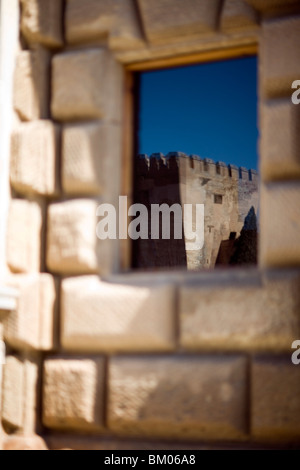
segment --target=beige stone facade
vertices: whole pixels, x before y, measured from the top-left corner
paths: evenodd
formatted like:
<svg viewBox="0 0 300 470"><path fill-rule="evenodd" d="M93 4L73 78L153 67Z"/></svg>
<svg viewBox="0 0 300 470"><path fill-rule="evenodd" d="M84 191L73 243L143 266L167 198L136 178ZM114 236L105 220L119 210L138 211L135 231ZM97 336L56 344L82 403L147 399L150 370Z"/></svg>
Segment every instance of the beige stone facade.
<svg viewBox="0 0 300 470"><path fill-rule="evenodd" d="M292 364L292 342L300 338L300 229L299 114L297 106L291 104L292 82L300 79L300 0L70 0L22 0L19 5L20 27L19 51L15 56L14 76L5 84L14 87L13 99L14 115L10 132L10 174L3 183L11 187L9 217L5 217L6 200L0 201L1 225L6 226L5 275L5 285L18 293L16 306L0 291L0 339L6 342L6 364L0 378L0 447L4 449L146 449L273 448L300 447L300 365ZM130 74L137 71L257 53L259 58L260 198L259 265L257 269L192 273L183 272L125 273L128 245L121 240L99 241L96 236L96 207L101 202L117 203L119 195L132 196L133 183L130 178L132 116Z"/></svg>

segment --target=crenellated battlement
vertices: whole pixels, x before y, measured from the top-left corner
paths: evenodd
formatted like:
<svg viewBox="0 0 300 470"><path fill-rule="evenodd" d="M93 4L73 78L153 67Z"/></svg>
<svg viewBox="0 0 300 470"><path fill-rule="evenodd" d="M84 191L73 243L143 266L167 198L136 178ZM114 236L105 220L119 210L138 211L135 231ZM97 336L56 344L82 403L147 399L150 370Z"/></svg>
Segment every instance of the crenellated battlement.
<svg viewBox="0 0 300 470"><path fill-rule="evenodd" d="M150 157L146 154L141 154L137 156L138 173L142 176L153 177L157 174L168 173L171 178L172 171L177 172L179 168L185 168L186 172L195 173L195 175L207 176L219 178L221 177L226 178L239 179L245 181L258 181L258 172L253 169L249 169L230 164L228 165L220 160L216 162L212 159L204 158L204 159L197 155L188 155L182 152L170 152L166 155L159 153L153 153Z"/></svg>
<svg viewBox="0 0 300 470"><path fill-rule="evenodd" d="M140 254L139 267L145 267L152 263L154 267L159 266L187 266L194 270L213 267L223 257L224 253L219 255L221 245L231 246L234 239L239 237L246 218L253 209L256 216L258 208L258 189L259 177L257 171L210 159L203 159L197 155L187 155L181 152L171 152L166 155L162 153L155 153L150 156L142 154L137 156L135 168L136 176L136 202L143 204L149 208L153 204L183 205L188 204L205 204L205 241L204 248L195 252L189 251L175 239L166 243L157 240L154 245L146 240L141 240L137 249Z"/></svg>

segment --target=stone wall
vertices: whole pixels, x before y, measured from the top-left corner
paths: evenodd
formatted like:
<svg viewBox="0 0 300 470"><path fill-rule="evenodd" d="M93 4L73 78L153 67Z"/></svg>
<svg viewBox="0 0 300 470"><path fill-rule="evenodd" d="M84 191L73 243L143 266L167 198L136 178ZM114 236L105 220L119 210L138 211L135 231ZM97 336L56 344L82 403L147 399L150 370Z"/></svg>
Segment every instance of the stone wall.
<svg viewBox="0 0 300 470"><path fill-rule="evenodd" d="M7 232L7 261L10 272L7 283L19 289L18 307L0 325L0 334L6 342L7 355L3 381L2 422L5 432L1 444L3 448L96 448L101 449L298 447L300 435L300 367L291 363L291 343L300 337L299 300L300 262L300 168L298 154L299 109L291 104L291 83L300 78L299 41L300 21L298 0L150 0L21 0L21 50L16 58L14 104L19 121L13 132L10 179L12 194ZM259 58L260 170L262 182L260 196L259 270L191 274L185 273L122 274L120 268L120 245L118 241L100 242L96 237L96 208L100 201L114 202L123 191L121 183L127 167L122 151L128 116L123 99L125 69L137 69L150 60L161 64L185 60L185 54L195 54L195 62L219 54L225 56L233 47L237 56L258 45Z"/></svg>
<svg viewBox="0 0 300 470"><path fill-rule="evenodd" d="M200 270L204 268L214 268L216 263L222 242L229 240L234 233L233 241L239 237L249 211L252 206L258 215L258 175L257 171L213 161L209 159L203 159L195 155L188 156L180 152L172 152L167 155L159 154L153 154L150 158L146 155L140 155L136 160L135 184L136 188L135 203L144 204L148 209L148 213L151 214L151 204L180 204L182 208L186 204L204 204L204 247L200 250L188 250L188 240L176 240L173 235L170 240L140 240L136 242L134 250L135 267L143 268L158 267L186 267L190 270ZM151 226L151 215L147 226Z"/></svg>

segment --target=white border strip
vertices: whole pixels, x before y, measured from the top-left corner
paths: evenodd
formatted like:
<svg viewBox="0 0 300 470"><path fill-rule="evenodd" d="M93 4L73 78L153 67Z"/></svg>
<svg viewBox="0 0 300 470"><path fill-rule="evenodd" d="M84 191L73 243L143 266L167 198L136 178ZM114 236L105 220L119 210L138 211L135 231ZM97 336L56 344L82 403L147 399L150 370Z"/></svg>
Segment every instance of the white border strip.
<svg viewBox="0 0 300 470"><path fill-rule="evenodd" d="M19 46L18 42L19 38L19 0L1 0L0 7L0 280L7 273L6 256L6 224L10 197L9 178L10 140L13 122L13 80L16 54Z"/></svg>

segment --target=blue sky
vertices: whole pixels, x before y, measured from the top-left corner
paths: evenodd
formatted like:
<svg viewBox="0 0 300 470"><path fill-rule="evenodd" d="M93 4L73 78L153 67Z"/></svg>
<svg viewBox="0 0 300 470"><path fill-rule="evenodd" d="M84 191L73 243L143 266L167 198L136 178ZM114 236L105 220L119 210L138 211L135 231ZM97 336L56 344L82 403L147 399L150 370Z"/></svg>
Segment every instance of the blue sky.
<svg viewBox="0 0 300 470"><path fill-rule="evenodd" d="M256 169L258 160L257 147L258 136L257 123L257 57L231 60L178 68L142 73L141 80L139 148L139 153L145 153L149 154L157 152L181 151L189 154L197 154L202 157L246 167Z"/></svg>

